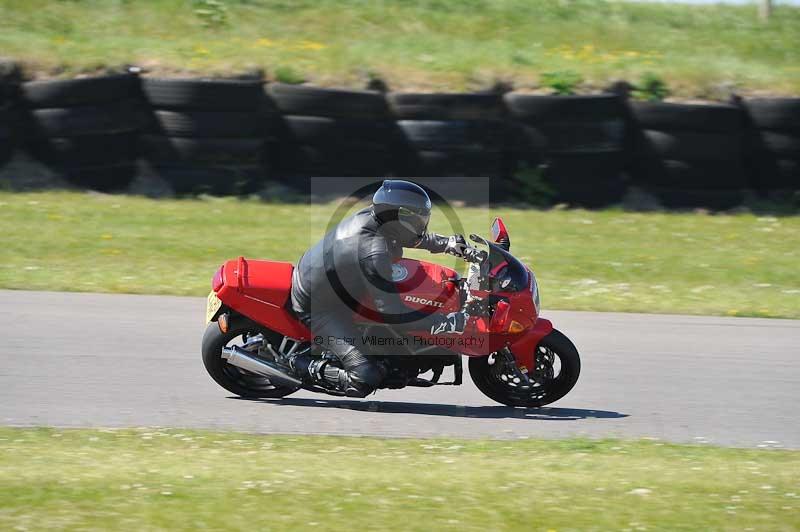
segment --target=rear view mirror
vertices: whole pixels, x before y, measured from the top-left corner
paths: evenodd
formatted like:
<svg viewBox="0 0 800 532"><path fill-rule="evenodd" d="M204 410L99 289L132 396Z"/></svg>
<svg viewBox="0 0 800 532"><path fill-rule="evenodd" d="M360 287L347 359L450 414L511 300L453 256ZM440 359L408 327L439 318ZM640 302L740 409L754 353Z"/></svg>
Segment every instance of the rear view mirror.
<svg viewBox="0 0 800 532"><path fill-rule="evenodd" d="M510 248L510 239L504 223L501 218L497 217L494 221L491 228L492 240L502 248L508 251Z"/></svg>

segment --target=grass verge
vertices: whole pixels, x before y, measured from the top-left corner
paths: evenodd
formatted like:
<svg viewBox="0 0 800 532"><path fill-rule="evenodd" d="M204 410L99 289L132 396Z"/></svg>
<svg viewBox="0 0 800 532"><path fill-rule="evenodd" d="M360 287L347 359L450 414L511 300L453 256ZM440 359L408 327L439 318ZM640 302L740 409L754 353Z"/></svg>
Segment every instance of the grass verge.
<svg viewBox="0 0 800 532"><path fill-rule="evenodd" d="M287 529L490 530L522 529L673 530L792 530L800 526L800 487L797 474L800 458L797 451L729 449L668 444L652 441L627 442L610 440L516 441L409 440L304 436L267 436L176 430L77 430L0 428L0 525L3 529L166 530L212 529L237 530Z"/></svg>
<svg viewBox="0 0 800 532"><path fill-rule="evenodd" d="M778 5L768 26L758 20L755 6L708 5L694 6L643 2L523 0L432 0L380 1L348 0L234 0L222 2L203 0L151 0L144 2L97 0L0 0L0 51L25 62L32 72L71 74L134 62L153 72L231 73L254 68L265 69L271 78L310 79L318 83L361 87L370 77L379 76L396 89L458 90L484 88L499 80L525 87L533 86L543 73L568 69L579 73L590 86L601 87L616 79L636 80L647 71L664 77L680 96L716 97L731 89L797 94L800 87L800 9Z"/></svg>
<svg viewBox="0 0 800 532"><path fill-rule="evenodd" d="M455 211L462 227L451 228L442 212L434 211L431 230L447 234L454 232L488 234L492 216L503 216L511 234L513 252L537 272L544 308L584 310L675 313L800 318L800 216L712 215L689 213L631 213L619 211L549 210L503 208L460 208ZM4 238L0 253L0 288L46 290L188 295L201 296L209 292L211 275L222 262L240 255L293 262L323 235L337 204L284 204L225 198L163 200L69 192L0 193L0 229ZM408 255L464 268L455 259L415 251Z"/></svg>

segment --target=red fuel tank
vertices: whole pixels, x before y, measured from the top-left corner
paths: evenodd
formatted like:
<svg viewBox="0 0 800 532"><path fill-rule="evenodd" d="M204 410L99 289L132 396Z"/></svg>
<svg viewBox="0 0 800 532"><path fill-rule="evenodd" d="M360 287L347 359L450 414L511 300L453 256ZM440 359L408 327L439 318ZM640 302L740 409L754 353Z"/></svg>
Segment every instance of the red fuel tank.
<svg viewBox="0 0 800 532"><path fill-rule="evenodd" d="M443 312L454 312L460 308L459 294L456 282L460 277L456 271L447 267L432 263L410 259L401 259L392 264L392 279L395 283L402 300L410 309Z"/></svg>

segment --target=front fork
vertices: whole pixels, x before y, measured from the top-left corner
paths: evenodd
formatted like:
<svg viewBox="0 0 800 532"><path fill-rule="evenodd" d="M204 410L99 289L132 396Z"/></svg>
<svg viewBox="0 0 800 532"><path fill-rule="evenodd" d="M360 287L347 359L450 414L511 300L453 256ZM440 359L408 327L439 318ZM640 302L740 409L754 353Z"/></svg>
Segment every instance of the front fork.
<svg viewBox="0 0 800 532"><path fill-rule="evenodd" d="M517 385L528 387L532 385L528 375L528 369L524 367L520 367L517 360L514 355L507 346L497 352L489 355L488 362L489 366L497 366L498 374L508 374L513 375L513 383Z"/></svg>
<svg viewBox="0 0 800 532"><path fill-rule="evenodd" d="M516 366L524 373L534 372L536 360L535 360L537 348L542 339L553 331L553 323L546 319L539 318L531 329L527 330L519 339L506 348L512 353L516 362Z"/></svg>

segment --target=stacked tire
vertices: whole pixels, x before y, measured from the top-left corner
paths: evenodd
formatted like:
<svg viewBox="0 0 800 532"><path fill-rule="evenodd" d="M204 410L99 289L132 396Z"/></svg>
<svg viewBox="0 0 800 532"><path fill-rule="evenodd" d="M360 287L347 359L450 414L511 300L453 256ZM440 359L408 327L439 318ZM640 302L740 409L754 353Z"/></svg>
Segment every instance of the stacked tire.
<svg viewBox="0 0 800 532"><path fill-rule="evenodd" d="M395 174L396 169L398 136L389 115L385 99L381 93L374 91L355 91L278 83L267 85L267 93L281 115L276 144L273 154L279 173L287 183L300 187L308 187L308 182L298 177L375 177Z"/></svg>
<svg viewBox="0 0 800 532"><path fill-rule="evenodd" d="M13 136L14 128L13 124L14 110L12 104L12 100L10 97L10 90L6 84L0 78L0 166L4 165L11 156L14 150L14 141Z"/></svg>
<svg viewBox="0 0 800 532"><path fill-rule="evenodd" d="M19 91L25 147L30 154L76 185L99 190L123 190L135 176L136 140L142 121L142 103L138 77L131 73L65 80L35 81L21 84Z"/></svg>
<svg viewBox="0 0 800 532"><path fill-rule="evenodd" d="M780 197L786 194L793 194L800 190L800 98L786 98L784 99L760 99L746 100L742 102L749 124L749 148L752 186L761 193Z"/></svg>
<svg viewBox="0 0 800 532"><path fill-rule="evenodd" d="M748 181L744 158L744 122L741 110L734 105L720 104L687 104L633 101L629 106L637 127L638 139L635 145L635 173L638 183L653 193L667 207L703 207L715 209L729 208L741 204Z"/></svg>
<svg viewBox="0 0 800 532"><path fill-rule="evenodd" d="M15 106L17 90L21 75L20 69L16 63L0 59L0 168L11 158L16 146L17 115Z"/></svg>
<svg viewBox="0 0 800 532"><path fill-rule="evenodd" d="M626 166L626 123L624 119L624 107L618 96L610 94L588 95L554 95L550 96L510 93L505 95L505 101L523 136L526 154L524 158L532 163L542 160L546 163L545 177L548 183L555 191L558 201L590 207L597 207L618 202L625 191L626 181L624 173Z"/></svg>
<svg viewBox="0 0 800 532"><path fill-rule="evenodd" d="M441 176L446 177L488 178L493 196L499 182L507 178L510 172L510 141L512 137L501 95L496 93L390 93L387 99L394 119L403 137L400 174L413 177Z"/></svg>
<svg viewBox="0 0 800 532"><path fill-rule="evenodd" d="M140 149L142 156L156 173L170 183L178 194L198 193L239 194L255 190L268 175L269 169L265 150L269 123L263 119L265 104L262 81L258 79L181 79L144 77L142 81L142 89L149 106L149 118L147 127L140 139Z"/></svg>

